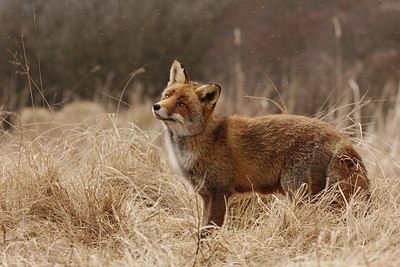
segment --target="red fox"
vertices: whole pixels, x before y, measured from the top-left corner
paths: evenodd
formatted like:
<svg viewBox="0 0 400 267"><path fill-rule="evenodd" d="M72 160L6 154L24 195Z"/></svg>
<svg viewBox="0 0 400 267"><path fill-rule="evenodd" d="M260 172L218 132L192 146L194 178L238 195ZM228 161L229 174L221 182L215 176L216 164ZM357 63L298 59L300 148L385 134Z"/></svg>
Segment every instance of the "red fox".
<svg viewBox="0 0 400 267"><path fill-rule="evenodd" d="M152 107L154 116L165 125L167 149L172 163L200 194L204 202L203 226L223 226L226 209L226 202L233 193L257 192L265 194L278 192L283 193L295 192L305 183L307 192L312 195L319 192L329 185L335 183L339 185L346 200L357 192L369 192L369 182L364 165L360 156L353 147L347 137L332 126L317 119L293 115L269 115L253 118L237 116L225 117L217 115L214 110L221 93L221 87L216 84L202 84L190 81L182 64L176 59L171 66L170 77L167 87L163 92L161 100Z"/></svg>

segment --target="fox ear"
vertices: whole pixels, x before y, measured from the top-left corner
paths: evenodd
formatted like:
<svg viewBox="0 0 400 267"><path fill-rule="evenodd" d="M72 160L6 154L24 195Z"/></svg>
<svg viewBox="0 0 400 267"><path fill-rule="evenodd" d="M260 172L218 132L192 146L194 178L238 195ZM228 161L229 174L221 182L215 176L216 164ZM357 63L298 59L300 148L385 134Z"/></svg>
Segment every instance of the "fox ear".
<svg viewBox="0 0 400 267"><path fill-rule="evenodd" d="M187 83L189 82L189 78L183 66L178 60L174 60L174 61L172 64L170 71L170 78L168 84L168 86L170 86L176 83Z"/></svg>
<svg viewBox="0 0 400 267"><path fill-rule="evenodd" d="M221 87L217 84L213 84L209 85L205 85L201 86L195 90L195 92L198 96L201 102L206 103L212 108L214 108L220 96L221 91Z"/></svg>

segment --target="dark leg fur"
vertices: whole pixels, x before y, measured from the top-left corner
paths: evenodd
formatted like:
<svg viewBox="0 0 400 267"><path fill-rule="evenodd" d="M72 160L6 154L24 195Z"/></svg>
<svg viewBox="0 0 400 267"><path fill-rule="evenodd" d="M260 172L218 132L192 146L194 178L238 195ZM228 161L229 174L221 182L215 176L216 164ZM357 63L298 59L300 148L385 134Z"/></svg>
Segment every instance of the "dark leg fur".
<svg viewBox="0 0 400 267"><path fill-rule="evenodd" d="M218 193L217 194L203 195L202 196L204 202L203 215L203 227L201 234L202 237L204 237L211 233L213 227L216 226L221 227L224 221L226 210L226 204L230 194Z"/></svg>
<svg viewBox="0 0 400 267"><path fill-rule="evenodd" d="M343 193L342 197L339 197L339 201L349 201L351 197L357 196L361 196L366 199L369 199L370 195L369 190L369 181L367 177L366 170L362 161L358 153L352 147L348 146L341 150L340 152L333 156L328 168L328 177L329 183L337 183Z"/></svg>

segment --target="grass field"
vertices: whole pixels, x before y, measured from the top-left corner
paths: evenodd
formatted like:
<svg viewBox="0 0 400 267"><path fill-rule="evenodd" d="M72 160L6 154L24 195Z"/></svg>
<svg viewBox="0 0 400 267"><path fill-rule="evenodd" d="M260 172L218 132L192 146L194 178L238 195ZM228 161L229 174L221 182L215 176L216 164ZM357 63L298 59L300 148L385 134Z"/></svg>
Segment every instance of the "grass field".
<svg viewBox="0 0 400 267"><path fill-rule="evenodd" d="M224 226L200 244L198 234L202 208L200 200L170 169L160 141L161 127L151 116L149 103L116 114L107 112L99 105L89 102L73 103L54 113L40 109L26 109L21 112L12 130L0 133L0 261L1 265L108 265L159 266L352 266L400 266L400 100L394 109L374 114L373 123L365 126L365 133L354 142L365 159L373 189L371 204L352 202L341 212L331 212L328 205L331 195L325 193L316 203L301 203L301 196L293 200L281 195L267 196L252 194L236 197L229 205L229 215ZM346 130L342 124L337 126Z"/></svg>

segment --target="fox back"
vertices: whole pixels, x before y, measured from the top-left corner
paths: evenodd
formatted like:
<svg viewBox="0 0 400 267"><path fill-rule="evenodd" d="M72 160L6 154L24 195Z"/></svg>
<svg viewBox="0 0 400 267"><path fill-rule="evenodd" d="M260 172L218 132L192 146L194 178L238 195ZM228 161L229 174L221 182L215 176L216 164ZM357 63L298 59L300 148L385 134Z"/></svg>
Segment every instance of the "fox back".
<svg viewBox="0 0 400 267"><path fill-rule="evenodd" d="M237 116L225 117L217 115L214 110L222 89L218 84L202 84L190 81L185 69L179 61L174 61L170 71L170 79L160 101L153 105L154 116L161 121L165 127L167 148L174 167L187 179L203 198L204 203L203 226L215 224L220 227L223 223L226 209L226 202L232 194L254 191L265 194L278 192L283 193L293 193L305 185L308 194L316 194L330 185L338 184L346 200L356 193L368 193L369 183L361 157L352 146L348 138L332 126L320 120L297 115L269 115L253 118Z"/></svg>

